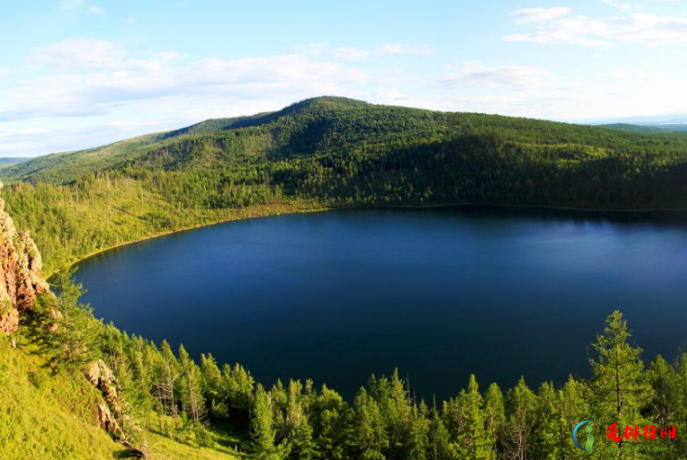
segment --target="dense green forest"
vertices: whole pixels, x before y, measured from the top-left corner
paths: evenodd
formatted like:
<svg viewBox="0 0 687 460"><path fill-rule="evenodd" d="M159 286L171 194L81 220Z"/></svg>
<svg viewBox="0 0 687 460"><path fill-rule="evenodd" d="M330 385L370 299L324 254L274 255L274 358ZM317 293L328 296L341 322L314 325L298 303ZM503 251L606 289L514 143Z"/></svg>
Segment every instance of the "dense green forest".
<svg viewBox="0 0 687 460"><path fill-rule="evenodd" d="M522 378L513 389L501 389L495 382L481 387L472 375L462 390L456 381L456 396L445 401L417 400L396 370L389 376L372 376L350 402L325 385L316 388L312 381L279 381L268 389L255 380L240 364L217 363L211 354L203 355L198 364L182 346L176 352L164 341L159 346L138 336L130 336L93 319L90 309L77 301L82 290L61 273L58 282L59 298L44 296L24 322L21 342L38 348L55 375L78 375L83 367L101 358L114 373L120 394L117 409L127 441L147 451L145 433L154 432L187 445L228 451L261 459L348 459L445 460L488 459L549 460L585 458L590 454L577 448L572 441L573 428L582 420L598 421L595 458L641 458L682 459L687 452L687 353L671 363L658 356L646 367L641 357L642 349L633 344L629 327L619 311L612 314L590 350L591 379L572 376L559 388L546 381L534 390ZM615 422L621 441L607 440L606 429ZM61 313L57 320L57 334L50 331L54 308ZM677 436L661 435L668 426L675 426ZM37 385L45 385L46 376L41 376ZM641 432L648 426L646 439ZM637 426L637 437L630 432ZM626 449L621 456L616 448Z"/></svg>
<svg viewBox="0 0 687 460"><path fill-rule="evenodd" d="M643 133L480 114L448 113L373 105L341 98L319 98L292 105L278 112L231 119L212 120L172 132L153 134L91 150L56 154L7 167L0 174L7 186L3 193L18 228L31 230L51 273L95 251L163 233L229 219L348 206L420 206L468 203L566 207L599 210L683 209L687 207L687 138L670 133ZM373 376L349 402L331 388L298 381L278 382L269 388L259 384L241 364L219 363L208 353L197 362L185 351L127 334L95 320L89 307L79 304L80 289L62 272L52 280L59 297L42 296L34 309L24 317L18 338L2 339L2 369L4 373L31 370L19 391L27 402L36 394L45 405L55 400L74 410L74 417L88 418L80 403L90 390L64 382L80 381L84 369L101 359L116 377L119 398L116 409L126 441L147 453L152 433L167 450L179 449L165 442L170 439L209 452L200 456L178 450L164 458L216 458L217 453L263 459L440 460L448 459L527 460L584 458L589 455L572 444L572 429L584 419L601 423L594 435L601 446L625 447L625 452L598 450L595 457L684 459L687 454L687 353L674 361L657 357L646 367L619 311L612 314L590 350L591 379L572 376L561 388L546 382L533 389L522 379L514 388L502 389L495 384L480 385L477 378L457 383L455 397L445 401L417 400L397 371L388 376ZM622 438L618 445L606 440L606 428L615 422L624 436L626 426L677 427L677 438ZM21 454L29 419L22 419L22 425L0 427L1 440ZM658 452L630 452L632 446L652 447ZM13 401L3 401L3 407L22 412ZM19 352L10 352L9 340L17 340ZM109 441L94 435L94 447Z"/></svg>
<svg viewBox="0 0 687 460"><path fill-rule="evenodd" d="M123 243L184 228L243 217L344 206L374 206L395 205L418 206L467 203L565 207L599 210L683 209L687 207L687 139L671 133L635 133L603 128L482 114L450 113L374 105L347 99L326 97L302 101L278 112L231 119L210 120L181 130L149 135L90 150L50 155L3 169L0 174L7 186L5 194L8 208L20 227L30 229L52 270L94 252Z"/></svg>

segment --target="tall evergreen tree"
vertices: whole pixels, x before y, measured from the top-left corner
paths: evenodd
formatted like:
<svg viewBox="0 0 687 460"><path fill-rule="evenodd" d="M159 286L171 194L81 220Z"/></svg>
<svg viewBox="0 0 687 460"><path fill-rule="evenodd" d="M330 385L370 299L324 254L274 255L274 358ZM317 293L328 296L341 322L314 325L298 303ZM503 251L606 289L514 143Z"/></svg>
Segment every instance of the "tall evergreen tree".
<svg viewBox="0 0 687 460"><path fill-rule="evenodd" d="M399 458L407 451L409 442L409 436L411 432L412 408L405 382L400 378L398 369L395 369L390 380L384 378L380 380L377 397L377 401L380 406L382 416L385 421L386 429L389 438L390 458Z"/></svg>
<svg viewBox="0 0 687 460"><path fill-rule="evenodd" d="M229 414L227 405L223 399L222 375L217 363L212 354L202 354L200 367L202 376L201 380L203 397L207 402L209 408L210 416L218 418L227 418Z"/></svg>
<svg viewBox="0 0 687 460"><path fill-rule="evenodd" d="M407 450L402 458L406 458L416 460L427 460L429 452L429 442L430 422L428 418L428 409L423 401L418 405L413 405L411 413L411 419L409 429L407 445Z"/></svg>
<svg viewBox="0 0 687 460"><path fill-rule="evenodd" d="M302 386L300 382L291 380L288 386L288 399L285 419L286 427L286 438L290 447L290 451L289 458L295 460L310 460L316 456L317 452L312 437L312 428L309 423L302 393Z"/></svg>
<svg viewBox="0 0 687 460"><path fill-rule="evenodd" d="M591 361L593 372L591 384L592 396L592 407L595 411L596 419L607 425L617 424L620 437L616 442L621 449L624 442L623 434L625 426L629 425L633 428L649 421L642 416L653 398L653 392L641 358L642 348L630 346L629 340L631 336L626 322L619 311L615 311L607 319L603 334L598 335L597 341L593 346L598 356ZM622 457L622 450L618 451L618 458Z"/></svg>
<svg viewBox="0 0 687 460"><path fill-rule="evenodd" d="M164 412L175 418L178 416L176 385L180 374L178 362L167 341L163 340L160 349L159 357L155 371L154 386L154 390L160 404Z"/></svg>
<svg viewBox="0 0 687 460"><path fill-rule="evenodd" d="M566 456L566 460L586 458L588 454L576 448L571 440L571 434L575 426L580 422L589 418L591 413L589 402L589 390L586 382L579 381L570 376L569 378L559 393L560 403L560 412L565 424L560 425L560 430L559 436L561 440L566 440L567 446L563 450ZM600 431L601 439L605 438L605 434Z"/></svg>
<svg viewBox="0 0 687 460"><path fill-rule="evenodd" d="M463 418L461 431L458 435L458 446L460 457L464 459L475 460L491 460L493 456L492 438L485 428L485 415L483 405L483 400L475 376L471 374L467 390L462 391L459 398L461 410L461 414Z"/></svg>
<svg viewBox="0 0 687 460"><path fill-rule="evenodd" d="M255 383L253 378L248 371L239 364L235 364L233 368L226 363L222 370L222 388L223 400L229 407L241 409L249 410L251 405L251 400L254 389Z"/></svg>
<svg viewBox="0 0 687 460"><path fill-rule="evenodd" d="M537 396L535 419L536 421L533 433L533 458L544 460L564 460L565 456L570 448L569 437L567 434L567 422L562 413L562 397L551 382L544 382L540 387Z"/></svg>
<svg viewBox="0 0 687 460"><path fill-rule="evenodd" d="M314 431L315 440L318 447L318 458L324 460L342 460L345 455L344 451L347 446L347 439L350 434L350 409L339 394L323 385L322 390L316 398L313 404L311 421Z"/></svg>
<svg viewBox="0 0 687 460"><path fill-rule="evenodd" d="M279 447L275 445L276 437L276 431L274 426L272 402L271 395L265 391L262 385L258 384L253 399L251 423L251 435L253 450L259 460L282 460L288 453L283 444Z"/></svg>
<svg viewBox="0 0 687 460"><path fill-rule="evenodd" d="M669 426L680 426L682 422L685 408L681 405L683 398L683 390L680 375L673 366L666 362L662 356L658 355L649 366L649 374L654 392L654 397L651 403L651 420L659 429ZM663 459L670 460L684 458L685 447L671 438L656 440L667 449L663 454ZM678 431L679 437L684 439L685 431Z"/></svg>
<svg viewBox="0 0 687 460"><path fill-rule="evenodd" d="M72 281L75 270L64 269L56 274L56 280L53 286L57 293L57 299L42 311L47 311L47 323L52 325L49 334L44 334L52 344L53 364L62 367L77 367L90 361L97 356L96 349L102 324L93 318L92 311L89 305L82 304L78 301L84 292L83 286Z"/></svg>
<svg viewBox="0 0 687 460"><path fill-rule="evenodd" d="M485 416L485 423L486 431L491 440L491 446L494 458L500 458L500 454L502 450L503 442L503 432L506 420L504 402L502 391L496 383L492 383L487 390L484 400Z"/></svg>
<svg viewBox="0 0 687 460"><path fill-rule="evenodd" d="M456 460L457 458L451 443L451 436L442 419L439 414L439 412L435 406L432 411L432 420L430 426L430 431L429 435L430 439L430 456L431 460Z"/></svg>
<svg viewBox="0 0 687 460"><path fill-rule="evenodd" d="M531 457L531 438L535 420L536 398L534 394L527 385L524 378L520 378L516 386L509 391L507 401L507 411L508 415L505 433L508 448L507 449L508 456L516 460L526 460Z"/></svg>
<svg viewBox="0 0 687 460"><path fill-rule="evenodd" d="M180 399L186 413L195 424L199 424L201 419L205 414L205 401L202 392L201 381L202 379L200 371L195 363L191 358L182 344L179 349L179 362L181 375L180 382Z"/></svg>
<svg viewBox="0 0 687 460"><path fill-rule="evenodd" d="M385 453L389 447L389 442L388 435L385 428L385 424L377 401L369 395L365 389L361 388L355 399L354 405L355 409L354 434L354 441L358 458L362 460L384 460L386 457Z"/></svg>

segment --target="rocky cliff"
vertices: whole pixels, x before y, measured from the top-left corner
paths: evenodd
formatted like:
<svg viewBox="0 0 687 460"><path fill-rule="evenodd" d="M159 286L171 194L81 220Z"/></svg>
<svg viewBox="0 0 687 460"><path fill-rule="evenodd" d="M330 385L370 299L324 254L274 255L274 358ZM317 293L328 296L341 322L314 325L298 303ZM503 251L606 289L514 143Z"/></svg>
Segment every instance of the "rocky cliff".
<svg viewBox="0 0 687 460"><path fill-rule="evenodd" d="M18 232L10 216L4 211L5 202L0 197L0 331L6 334L16 332L20 315L33 307L36 296L49 290L48 284L41 277L42 262L40 254L35 244L27 232ZM0 190L3 185L0 181Z"/></svg>

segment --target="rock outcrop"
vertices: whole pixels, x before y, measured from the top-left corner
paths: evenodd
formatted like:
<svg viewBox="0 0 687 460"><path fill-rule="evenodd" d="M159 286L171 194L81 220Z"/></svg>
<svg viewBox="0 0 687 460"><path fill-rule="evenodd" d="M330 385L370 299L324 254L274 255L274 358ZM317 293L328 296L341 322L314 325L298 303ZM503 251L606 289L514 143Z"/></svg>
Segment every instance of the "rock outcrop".
<svg viewBox="0 0 687 460"><path fill-rule="evenodd" d="M18 232L11 218L5 211L5 202L0 197L0 332L7 334L16 333L20 315L33 307L36 297L41 294L49 291L49 285L41 278L42 262L40 254L35 244L27 232ZM0 189L3 185L0 181Z"/></svg>
<svg viewBox="0 0 687 460"><path fill-rule="evenodd" d="M117 391L118 383L112 372L103 360L97 360L89 365L85 371L85 375L88 380L94 387L100 391L105 401L97 406L97 414L99 425L104 429L119 439L124 438L121 428L118 421L122 417L121 402Z"/></svg>

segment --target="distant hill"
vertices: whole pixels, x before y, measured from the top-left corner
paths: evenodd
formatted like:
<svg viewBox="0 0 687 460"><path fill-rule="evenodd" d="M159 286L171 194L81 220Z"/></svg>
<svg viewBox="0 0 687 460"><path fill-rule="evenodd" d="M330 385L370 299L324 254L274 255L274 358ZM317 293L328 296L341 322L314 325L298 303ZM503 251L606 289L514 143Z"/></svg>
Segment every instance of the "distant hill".
<svg viewBox="0 0 687 460"><path fill-rule="evenodd" d="M640 133L661 133L666 134L672 132L681 133L687 131L687 124L674 124L652 125L646 125L622 123L616 123L612 124L608 124L598 125L598 126L610 129Z"/></svg>
<svg viewBox="0 0 687 460"><path fill-rule="evenodd" d="M636 125L623 123L617 123L613 124L598 125L601 127L611 129L631 132L642 133L665 133L670 130L661 127L653 126Z"/></svg>
<svg viewBox="0 0 687 460"><path fill-rule="evenodd" d="M621 125L602 127L473 113L452 113L372 104L347 98L323 97L301 101L276 112L233 118L209 120L178 130L142 136L93 149L49 155L6 167L0 174L7 186L5 202L22 228L28 228L49 261L73 261L89 253L153 235L235 218L343 206L482 204L559 207L592 210L644 210L687 209L687 136L680 133Z"/></svg>
<svg viewBox="0 0 687 460"><path fill-rule="evenodd" d="M627 125L613 125L594 127L512 117L471 113L451 113L399 107L374 105L351 99L335 97L320 97L299 102L276 112L240 117L208 120L181 129L142 136L91 149L42 156L4 169L1 177L7 182L20 181L66 183L86 174L144 165L149 168L163 167L167 170L192 167L205 168L221 166L234 157L234 151L276 159L292 156L326 152L337 153L362 149L387 149L399 144L425 143L431 141L446 141L468 134L493 133L499 140L534 145L557 145L562 148L574 147L593 156L598 150L633 142L641 143L652 142L645 138L633 138L628 135L610 133L603 128L643 134L664 133L662 129ZM196 146L201 144L206 147L201 155Z"/></svg>
<svg viewBox="0 0 687 460"><path fill-rule="evenodd" d="M14 164L29 160L31 158L19 157L0 157L0 164Z"/></svg>
<svg viewBox="0 0 687 460"><path fill-rule="evenodd" d="M4 157L0 158L0 169L6 168L6 167L30 160L30 158L20 157Z"/></svg>

